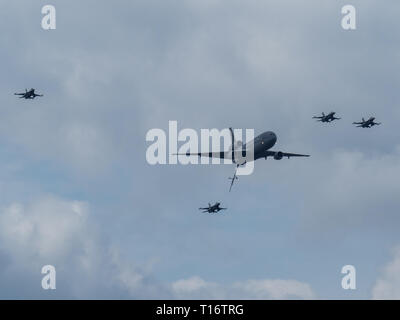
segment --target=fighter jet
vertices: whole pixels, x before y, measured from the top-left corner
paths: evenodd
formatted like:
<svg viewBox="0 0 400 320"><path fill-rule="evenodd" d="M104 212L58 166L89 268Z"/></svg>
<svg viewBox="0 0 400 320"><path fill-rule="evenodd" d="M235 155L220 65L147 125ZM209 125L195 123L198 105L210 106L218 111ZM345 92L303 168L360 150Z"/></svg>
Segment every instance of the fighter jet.
<svg viewBox="0 0 400 320"><path fill-rule="evenodd" d="M232 128L230 128L232 146L229 151L199 153L197 153L175 154L178 155L194 156L226 159L230 159L236 166L236 171L239 166L244 165L248 162L257 160L263 158L266 160L269 156L276 160L280 160L285 157L289 158L294 157L309 157L309 155L304 154L288 153L280 151L275 151L269 150L277 143L277 137L275 133L270 130L259 135L253 140L245 144L235 141L234 133ZM231 178L232 180L230 187L231 191L234 181L238 179L235 171L235 175ZM234 146L239 146L239 149L238 149Z"/></svg>
<svg viewBox="0 0 400 320"><path fill-rule="evenodd" d="M36 97L41 97L44 95L37 94L35 93L35 89L31 88L29 91L26 89L25 88L25 93L15 93L15 95L20 95L20 98L29 99L34 99Z"/></svg>
<svg viewBox="0 0 400 320"><path fill-rule="evenodd" d="M331 123L330 122L337 120L342 119L340 118L335 117L336 112L330 112L327 116L323 111L321 116L314 116L313 119L320 119L316 121Z"/></svg>
<svg viewBox="0 0 400 320"><path fill-rule="evenodd" d="M363 117L361 122L354 122L352 123L358 126L356 127L369 128L370 128L375 125L380 125L381 123L374 122L375 118L376 117L371 117L367 120L366 121Z"/></svg>
<svg viewBox="0 0 400 320"><path fill-rule="evenodd" d="M204 208L199 208L199 210L203 210L203 213L217 213L222 210L227 210L227 208L222 208L221 209L219 201L218 203L217 201L215 205L208 204L208 207Z"/></svg>

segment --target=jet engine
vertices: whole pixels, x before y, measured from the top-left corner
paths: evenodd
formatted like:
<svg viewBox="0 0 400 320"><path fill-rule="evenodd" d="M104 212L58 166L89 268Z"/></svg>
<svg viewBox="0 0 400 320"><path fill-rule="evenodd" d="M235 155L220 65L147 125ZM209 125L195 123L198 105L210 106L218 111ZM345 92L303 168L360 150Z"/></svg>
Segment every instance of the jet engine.
<svg viewBox="0 0 400 320"><path fill-rule="evenodd" d="M280 152L276 152L273 157L275 160L281 160L283 157L283 153L279 151Z"/></svg>

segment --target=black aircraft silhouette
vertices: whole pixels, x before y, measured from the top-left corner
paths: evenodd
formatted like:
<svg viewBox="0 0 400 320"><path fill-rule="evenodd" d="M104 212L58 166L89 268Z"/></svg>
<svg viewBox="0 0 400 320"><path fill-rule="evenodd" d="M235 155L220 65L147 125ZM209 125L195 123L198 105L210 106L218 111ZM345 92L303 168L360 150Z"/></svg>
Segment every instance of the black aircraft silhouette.
<svg viewBox="0 0 400 320"><path fill-rule="evenodd" d="M208 204L208 207L204 208L199 208L199 210L203 210L203 213L217 213L222 210L227 210L227 208L222 208L221 209L219 201L214 205Z"/></svg>
<svg viewBox="0 0 400 320"><path fill-rule="evenodd" d="M275 133L270 130L259 135L253 140L245 144L235 140L233 128L229 128L231 137L232 144L229 151L194 153L188 152L184 154L173 154L176 155L180 155L204 157L226 159L230 159L236 166L236 171L240 166L244 165L248 162L271 157L275 160L281 160L285 157L289 158L296 157L309 157L309 155L305 154L288 153L280 151L275 151L269 150L277 143L277 137ZM238 178L235 170L235 174L231 179L230 191L234 183Z"/></svg>
<svg viewBox="0 0 400 320"><path fill-rule="evenodd" d="M335 116L336 112L331 112L327 115L326 116L324 112L322 112L322 116L314 116L313 119L319 119L316 121L325 122L333 122L331 121L342 119L340 118L336 118Z"/></svg>
<svg viewBox="0 0 400 320"><path fill-rule="evenodd" d="M375 125L380 125L381 123L374 122L375 118L376 117L371 117L367 120L366 121L363 117L361 122L354 122L352 123L358 126L356 127L369 128L370 128Z"/></svg>
<svg viewBox="0 0 400 320"><path fill-rule="evenodd" d="M15 95L20 95L20 98L29 99L34 99L36 97L41 97L44 95L37 94L35 93L35 89L31 88L29 91L26 89L25 88L25 93L15 93Z"/></svg>

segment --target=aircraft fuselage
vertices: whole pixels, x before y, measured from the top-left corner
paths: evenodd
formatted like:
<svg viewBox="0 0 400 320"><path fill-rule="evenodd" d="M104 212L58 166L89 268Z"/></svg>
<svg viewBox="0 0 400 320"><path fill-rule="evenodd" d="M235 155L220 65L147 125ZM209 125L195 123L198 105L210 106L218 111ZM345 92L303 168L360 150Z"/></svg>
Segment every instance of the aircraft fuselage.
<svg viewBox="0 0 400 320"><path fill-rule="evenodd" d="M254 150L254 160L256 160L261 158L265 158L267 155L267 153L265 153L275 145L277 141L277 137L275 133L270 131L268 131L259 135L253 140L243 146L244 151L245 150Z"/></svg>

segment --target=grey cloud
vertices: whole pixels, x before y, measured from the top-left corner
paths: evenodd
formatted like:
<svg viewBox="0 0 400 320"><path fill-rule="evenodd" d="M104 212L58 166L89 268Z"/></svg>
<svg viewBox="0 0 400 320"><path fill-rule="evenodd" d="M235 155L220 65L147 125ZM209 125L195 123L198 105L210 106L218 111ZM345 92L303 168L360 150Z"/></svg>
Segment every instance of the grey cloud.
<svg viewBox="0 0 400 320"><path fill-rule="evenodd" d="M198 274L223 292L239 279L292 279L298 277L313 286L312 277L305 279L306 263L293 241L294 232L314 238L329 229L330 241L341 246L342 229L359 231L363 240L368 241L370 229L388 238L397 224L398 134L396 130L400 114L398 108L398 3L390 0L391 9L383 12L375 1L353 1L359 13L358 31L346 33L340 27L340 3L277 1L185 1L119 1L103 3L54 0L58 15L58 28L53 33L40 30L40 2L2 2L0 13L2 71L0 95L2 110L0 129L2 146L1 187L4 197L2 205L11 210L10 203L33 203L46 192L60 195L61 199L88 199L101 232L89 242L93 245L88 258L95 265L92 277L99 278L108 291L120 297L141 295L152 296L172 294L166 284ZM276 150L311 153L311 159L257 162L254 176L241 178L232 195L227 194L227 178L234 170L229 167L150 167L145 161L147 129L168 127L168 120L179 120L179 128L254 128L256 133L271 129L279 135ZM16 241L3 246L3 257L14 280L36 261ZM106 247L116 246L131 262L161 259L154 272L164 285L133 268L116 254L99 254L104 241ZM230 209L229 214L217 221L193 214L202 202L222 199ZM312 114L335 109L344 119L331 126L321 126L311 120ZM44 99L29 102L16 100L12 92L32 85L45 93ZM367 131L353 129L350 122L374 113L384 126ZM83 249L75 242L81 238L70 235L62 248L68 252L58 258L64 266L66 256L80 257ZM29 204L18 227L34 224L40 210ZM24 244L34 252L47 252L46 246L39 250L42 237L40 233L29 233L34 241ZM80 296L93 297L98 291L99 279L88 282ZM117 269L116 287L107 282L109 273L103 274L98 264ZM57 200L52 206L69 216L70 200ZM69 220L72 234L88 227L87 221ZM66 283L85 268L81 262L75 261ZM325 249L301 248L312 258L319 257ZM79 296L78 286L64 295ZM227 273L222 260L236 267ZM335 263L341 263L340 253L331 257ZM225 276L226 287L214 274ZM36 286L33 274L25 276ZM22 266L16 268L15 259L20 259ZM246 261L254 261L252 269ZM8 281L7 290L14 287Z"/></svg>

